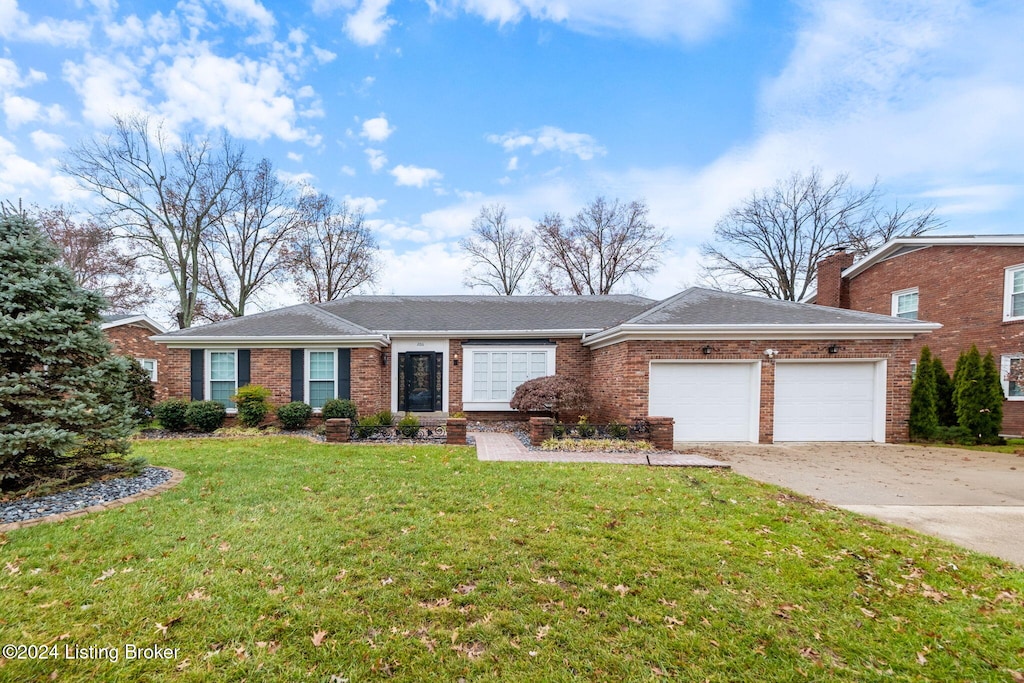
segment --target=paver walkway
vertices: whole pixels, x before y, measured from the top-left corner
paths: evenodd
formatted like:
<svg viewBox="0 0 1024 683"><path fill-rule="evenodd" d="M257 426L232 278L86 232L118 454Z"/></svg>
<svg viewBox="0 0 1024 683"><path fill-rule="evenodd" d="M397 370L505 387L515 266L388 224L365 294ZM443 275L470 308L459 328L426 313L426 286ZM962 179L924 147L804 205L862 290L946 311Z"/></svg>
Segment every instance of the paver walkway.
<svg viewBox="0 0 1024 683"><path fill-rule="evenodd" d="M478 459L482 461L568 462L582 462L663 466L718 467L730 467L727 463L697 455L681 453L650 453L572 452L554 452L533 451L526 448L519 439L507 433L487 432L469 432L475 439Z"/></svg>

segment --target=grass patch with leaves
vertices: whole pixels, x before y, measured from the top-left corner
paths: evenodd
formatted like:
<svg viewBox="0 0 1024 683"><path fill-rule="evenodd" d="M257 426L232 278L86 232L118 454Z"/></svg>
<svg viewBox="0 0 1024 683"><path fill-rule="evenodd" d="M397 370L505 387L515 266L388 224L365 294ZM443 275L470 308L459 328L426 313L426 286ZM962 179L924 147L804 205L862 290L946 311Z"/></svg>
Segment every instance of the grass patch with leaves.
<svg viewBox="0 0 1024 683"><path fill-rule="evenodd" d="M551 438L543 441L540 446L541 450L548 451L589 452L645 452L653 450L652 445L647 441L638 440L634 441L627 441L623 439L600 438L566 439Z"/></svg>
<svg viewBox="0 0 1024 683"><path fill-rule="evenodd" d="M478 462L470 448L431 446L334 446L275 436L257 440L187 440L138 443L136 453L186 472L185 482L159 497L72 521L20 530L2 537L0 643L78 647L161 646L179 651L171 661L0 660L0 679L83 681L331 680L582 680L1013 680L1024 667L1024 574L1005 563L803 499L726 471L601 465Z"/></svg>
<svg viewBox="0 0 1024 683"><path fill-rule="evenodd" d="M1024 452L1024 439L1016 438L1007 438L1006 444L996 445L988 445L984 444L974 445L963 445L926 442L928 443L912 444L930 447L939 447L960 449L964 450L987 451L1002 453L1016 454Z"/></svg>

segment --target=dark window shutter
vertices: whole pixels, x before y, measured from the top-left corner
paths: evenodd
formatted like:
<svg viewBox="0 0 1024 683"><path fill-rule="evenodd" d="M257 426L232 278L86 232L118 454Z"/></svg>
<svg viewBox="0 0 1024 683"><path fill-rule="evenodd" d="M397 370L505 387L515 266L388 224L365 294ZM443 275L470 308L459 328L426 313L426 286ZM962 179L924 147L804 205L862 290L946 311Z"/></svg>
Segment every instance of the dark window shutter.
<svg viewBox="0 0 1024 683"><path fill-rule="evenodd" d="M339 348L337 352L338 370L338 384L337 397L343 399L351 399L351 350L347 348Z"/></svg>
<svg viewBox="0 0 1024 683"><path fill-rule="evenodd" d="M237 386L242 387L251 384L251 351L248 349L241 349L237 351Z"/></svg>
<svg viewBox="0 0 1024 683"><path fill-rule="evenodd" d="M305 382L304 369L304 361L305 353L304 349L291 349L291 401L304 401L304 386Z"/></svg>
<svg viewBox="0 0 1024 683"><path fill-rule="evenodd" d="M190 396L192 400L199 401L204 399L205 386L204 377L204 349L190 349L191 364L190 385Z"/></svg>
<svg viewBox="0 0 1024 683"><path fill-rule="evenodd" d="M444 370L445 370L443 353L437 352L434 359L434 380L435 384L433 397L434 403L433 410L437 412L442 411L442 406L444 379Z"/></svg>

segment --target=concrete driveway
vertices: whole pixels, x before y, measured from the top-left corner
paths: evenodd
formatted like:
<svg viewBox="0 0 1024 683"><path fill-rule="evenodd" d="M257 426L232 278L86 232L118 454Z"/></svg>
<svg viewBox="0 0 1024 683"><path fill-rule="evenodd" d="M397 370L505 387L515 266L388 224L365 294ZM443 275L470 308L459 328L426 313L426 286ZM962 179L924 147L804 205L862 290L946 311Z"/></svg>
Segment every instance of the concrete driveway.
<svg viewBox="0 0 1024 683"><path fill-rule="evenodd" d="M700 454L729 463L736 472L763 481L776 484L858 513L868 515L956 543L1024 566L1024 474L1024 455L888 444L836 443L794 443L782 445L720 444L677 444L678 450Z"/></svg>

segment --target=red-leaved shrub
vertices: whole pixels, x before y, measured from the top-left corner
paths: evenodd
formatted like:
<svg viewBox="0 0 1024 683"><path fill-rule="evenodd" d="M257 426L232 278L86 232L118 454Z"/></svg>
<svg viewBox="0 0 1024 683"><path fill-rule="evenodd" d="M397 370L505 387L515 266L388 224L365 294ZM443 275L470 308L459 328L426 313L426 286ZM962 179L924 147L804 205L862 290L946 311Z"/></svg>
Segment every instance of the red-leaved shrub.
<svg viewBox="0 0 1024 683"><path fill-rule="evenodd" d="M578 381L565 376L555 375L528 380L517 388L510 402L510 406L516 410L526 412L552 412L559 421L562 414L573 413L578 414L588 412L589 398L586 387Z"/></svg>

